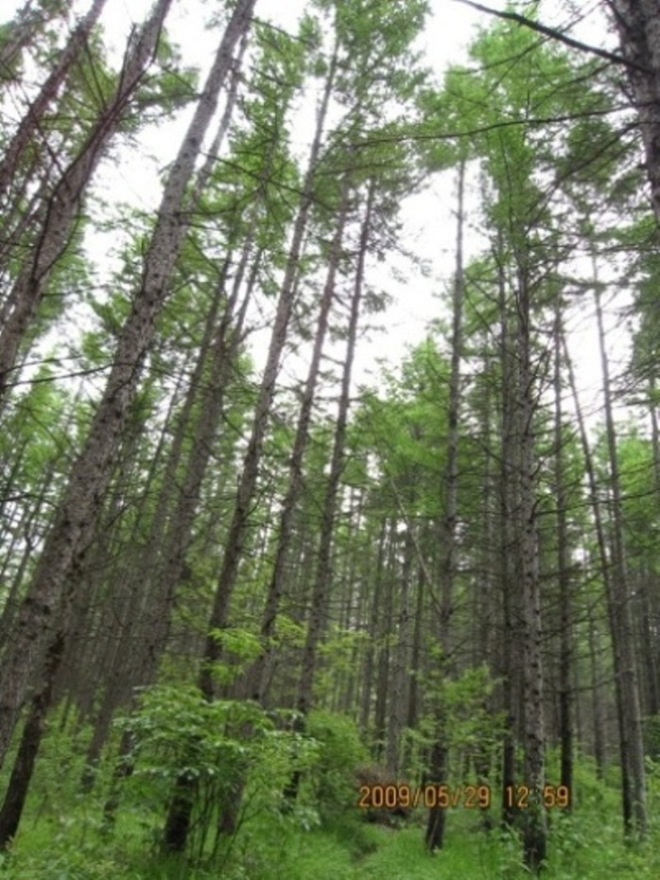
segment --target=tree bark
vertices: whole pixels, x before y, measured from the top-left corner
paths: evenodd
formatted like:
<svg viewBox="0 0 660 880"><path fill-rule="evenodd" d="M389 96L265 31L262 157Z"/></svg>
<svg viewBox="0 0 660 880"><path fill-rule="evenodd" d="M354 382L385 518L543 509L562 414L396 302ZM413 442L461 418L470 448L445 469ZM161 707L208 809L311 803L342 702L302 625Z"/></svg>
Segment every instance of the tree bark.
<svg viewBox="0 0 660 880"><path fill-rule="evenodd" d="M297 726L299 732L303 732L313 701L313 689L320 642L327 623L327 607L332 581L332 554L335 520L339 491L339 485L344 465L346 432L350 402L350 391L359 317L364 285L365 264L371 226L376 185L372 179L369 186L366 208L361 230L353 293L351 297L346 349L330 467L322 507L318 555L311 597L306 636L302 654L301 670L298 684L296 704L299 714ZM300 772L295 772L286 788L286 797L292 801L297 797L301 777Z"/></svg>
<svg viewBox="0 0 660 880"><path fill-rule="evenodd" d="M376 665L376 647L379 637L380 621L382 617L382 606L381 602L384 561L384 550L387 531L387 521L383 520L380 527L376 553L376 560L372 575L369 580L370 588L367 593L371 596L371 605L367 630L368 638L362 676L362 691L359 724L365 735L369 730L372 708L372 695L375 669Z"/></svg>
<svg viewBox="0 0 660 880"><path fill-rule="evenodd" d="M573 662L572 639L573 616L570 584L567 515L567 503L565 481L564 444L561 371L561 302L558 294L556 305L554 336L554 370L555 426L554 434L555 450L554 460L557 519L557 565L559 586L560 620L559 695L559 718L561 762L560 781L571 795L573 783L573 735L571 674ZM570 799L567 809L571 808Z"/></svg>
<svg viewBox="0 0 660 880"><path fill-rule="evenodd" d="M646 170L651 189L651 200L656 220L660 225L660 0L608 0L607 4L619 35L622 54L627 61L627 73L632 93L633 103L639 118L642 139L646 157Z"/></svg>
<svg viewBox="0 0 660 880"><path fill-rule="evenodd" d="M536 507L536 473L534 457L535 445L533 424L535 404L534 372L531 361L531 295L529 279L524 264L519 267L517 296L518 316L518 333L520 436L520 497L522 605L522 622L524 725L524 772L525 784L529 789L530 804L524 815L523 840L523 855L526 866L534 873L538 873L546 856L546 815L543 801L545 740L543 706L542 632L540 598L538 534Z"/></svg>
<svg viewBox="0 0 660 880"><path fill-rule="evenodd" d="M413 552L414 548L411 534L407 530L403 548L403 563L401 567L400 586L398 597L398 612L395 623L396 642L393 646L393 656L390 671L390 707L385 754L385 765L392 779L401 778L402 738L406 723L409 693L410 631L410 589L413 566Z"/></svg>
<svg viewBox="0 0 660 880"><path fill-rule="evenodd" d="M312 705L313 687L319 643L326 621L326 606L332 579L331 558L335 515L339 491L339 484L344 465L346 431L350 401L350 391L359 317L364 285L365 263L371 226L376 184L371 181L361 231L353 293L351 298L345 359L342 377L338 412L334 435L333 447L321 518L321 526L317 566L312 593L307 632L303 653L297 700L297 708L304 719Z"/></svg>
<svg viewBox="0 0 660 880"><path fill-rule="evenodd" d="M615 589L613 582L613 561L607 545L603 520L601 513L595 468L582 412L577 393L573 369L566 342L562 337L562 342L580 435L588 480L598 548L605 591L615 671L614 677L618 722L621 778L622 814L625 834L630 834L633 826L633 798L631 786L631 772L629 758L626 711L622 677L619 672L623 664L621 653L622 631L616 614Z"/></svg>
<svg viewBox="0 0 660 880"><path fill-rule="evenodd" d="M61 636L52 643L46 663L43 686L32 699L29 713L24 728L0 814L0 849L6 848L11 842L18 828L27 796L35 762L45 728L46 717L51 701L56 671L60 663L64 645L64 640Z"/></svg>
<svg viewBox="0 0 660 880"><path fill-rule="evenodd" d="M463 307L465 288L463 258L465 160L461 160L458 171L457 227L452 312L451 360L449 383L449 401L447 417L447 457L444 476L444 514L440 541L443 551L440 580L440 608L436 625L437 639L442 652L441 667L445 675L449 675L448 660L451 651L450 636L450 626L453 613L454 591L456 574L458 498L458 470L461 363L463 340ZM441 698L437 698L435 709L436 740L432 748L428 770L428 781L435 785L446 784L448 769L448 748L446 742L446 730L445 711ZM425 841L430 853L443 847L446 810L437 804L429 809Z"/></svg>
<svg viewBox="0 0 660 880"><path fill-rule="evenodd" d="M210 701L214 696L212 665L220 658L220 647L213 631L226 627L230 604L246 537L250 510L256 487L263 443L274 395L281 357L286 341L289 322L293 308L299 264L310 209L312 204L315 180L323 133L335 76L338 55L335 51L329 70L317 118L315 137L311 148L308 166L279 299L265 368L263 374L249 442L245 456L221 570L218 580L213 607L208 624L208 633L199 682L202 693Z"/></svg>
<svg viewBox="0 0 660 880"><path fill-rule="evenodd" d="M520 713L516 695L520 689L521 663L521 630L519 616L520 598L519 583L520 556L515 525L518 514L519 468L517 464L519 457L516 441L516 427L517 421L514 403L517 391L517 378L514 371L514 357L510 316L508 312L504 269L500 257L503 245L498 241L498 307L500 318L500 367L502 375L501 408L501 448L499 482L499 573L502 608L502 630L499 648L499 673L502 679L502 700L505 717L505 729L502 747L502 826L512 828L518 812L509 793L516 788L516 749L520 724Z"/></svg>
<svg viewBox="0 0 660 880"><path fill-rule="evenodd" d="M280 293L265 367L263 373L250 436L243 464L213 605L207 627L207 635L199 675L199 688L205 699L212 701L215 697L213 666L221 657L221 648L216 633L227 626L230 604L238 573L248 529L250 512L256 488L265 433L275 393L275 386L294 302L304 236L313 199L315 180L325 124L337 66L337 50L335 49L328 73L317 116L317 122ZM194 798L192 790L193 780L182 776L177 781L174 794L169 806L163 837L163 849L167 852L182 852L186 845Z"/></svg>

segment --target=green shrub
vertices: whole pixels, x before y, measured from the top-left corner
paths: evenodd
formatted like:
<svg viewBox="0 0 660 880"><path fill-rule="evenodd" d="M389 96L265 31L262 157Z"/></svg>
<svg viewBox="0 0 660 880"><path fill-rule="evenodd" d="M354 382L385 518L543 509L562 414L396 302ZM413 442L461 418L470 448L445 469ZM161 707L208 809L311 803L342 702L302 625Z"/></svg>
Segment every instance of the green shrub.
<svg viewBox="0 0 660 880"><path fill-rule="evenodd" d="M198 859L219 846L218 832L211 843L211 829L217 829L219 811L234 812L229 823L223 825L223 834L262 813L277 812L281 809L286 784L296 770L303 770L316 760L316 741L293 730L288 719L266 712L253 702L225 700L207 702L196 688L161 686L144 691L139 712L119 723L130 731L135 744L133 756L135 769L124 785L129 799L143 810L159 817L161 824L177 780L184 776L191 780L194 791L194 802L188 851Z"/></svg>
<svg viewBox="0 0 660 880"><path fill-rule="evenodd" d="M306 734L316 743L316 755L310 778L312 797L323 819L329 821L348 810L355 810L357 801L356 772L358 767L368 761L368 752L360 737L359 729L350 718L334 713L317 710L310 713L307 721Z"/></svg>

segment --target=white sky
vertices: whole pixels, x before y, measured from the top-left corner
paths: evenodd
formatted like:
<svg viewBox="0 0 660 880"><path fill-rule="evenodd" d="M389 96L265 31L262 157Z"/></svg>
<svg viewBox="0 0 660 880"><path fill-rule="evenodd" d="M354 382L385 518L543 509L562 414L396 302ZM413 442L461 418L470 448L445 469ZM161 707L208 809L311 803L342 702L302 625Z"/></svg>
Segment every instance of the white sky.
<svg viewBox="0 0 660 880"><path fill-rule="evenodd" d="M455 225L452 209L455 202L453 174L434 177L425 193L407 199L402 206L403 231L402 243L432 265L432 277L411 276L405 286L397 283L388 272L376 282L396 299L386 313L374 318L386 328L385 334L371 334L371 342L363 339L356 360L355 380L374 384L380 371L375 359L384 358L394 367L404 355L407 346L423 340L426 324L441 312L437 295L448 283L453 269ZM140 151L133 151L120 166L105 164L97 178L98 191L107 198L117 197L142 209L155 210L160 197L155 168L166 165L176 153L185 125L179 120L153 127L140 135ZM420 46L439 80L447 64L465 61L466 48L478 25L489 26L490 18L454 0L431 0L432 14ZM203 25L213 11L213 4L194 0L176 0L167 24L171 37L180 44L185 63L204 66L212 57L219 35L204 30ZM571 8L579 6L586 19L571 32L591 44L614 46L614 37L608 35L598 2L572 4L566 0L547 0L542 5L542 21L552 25L562 25L571 20ZM581 386L591 391L584 400L588 408L600 405L593 390L601 386L593 318L587 311L578 320L571 341ZM110 44L120 53L131 23L141 21L151 4L150 0L109 0L102 18ZM256 15L292 32L305 4L303 0L257 0ZM294 133L294 141L304 156L308 133L301 125ZM614 361L625 358L625 344L619 332L614 339ZM3 0L2 19L8 19L23 0ZM477 235L467 235L467 248L475 254L482 244ZM74 3L74 9L86 9L90 0ZM298 369L286 364L284 380ZM502 0L491 0L489 6L504 8ZM256 346L263 351L266 337ZM613 374L619 368L613 361Z"/></svg>

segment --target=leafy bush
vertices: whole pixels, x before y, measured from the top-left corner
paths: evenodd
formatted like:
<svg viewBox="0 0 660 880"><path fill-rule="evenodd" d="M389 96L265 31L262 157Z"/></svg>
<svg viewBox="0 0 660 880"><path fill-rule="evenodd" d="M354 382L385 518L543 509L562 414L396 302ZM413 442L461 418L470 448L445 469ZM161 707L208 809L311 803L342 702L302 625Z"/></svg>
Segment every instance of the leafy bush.
<svg viewBox="0 0 660 880"><path fill-rule="evenodd" d="M118 722L130 731L135 744L132 760L136 763L134 771L124 784L127 792L143 811L150 811L162 820L177 781L184 777L192 781L194 788L194 804L189 842L190 852L199 858L208 850L207 842L212 826L217 828L219 811L236 812L223 827L223 833L264 812L277 812L282 804L284 787L295 771L304 769L316 760L316 742L292 730L288 720L265 711L253 702L230 700L207 702L196 687L157 686L144 691L139 712ZM219 843L217 830L211 850L216 851Z"/></svg>
<svg viewBox="0 0 660 880"><path fill-rule="evenodd" d="M349 809L354 809L357 801L356 776L357 768L368 761L367 749L361 740L358 728L350 718L334 713L318 710L310 713L307 722L306 732L316 744L316 755L310 779L313 798L323 819L327 821L332 819Z"/></svg>

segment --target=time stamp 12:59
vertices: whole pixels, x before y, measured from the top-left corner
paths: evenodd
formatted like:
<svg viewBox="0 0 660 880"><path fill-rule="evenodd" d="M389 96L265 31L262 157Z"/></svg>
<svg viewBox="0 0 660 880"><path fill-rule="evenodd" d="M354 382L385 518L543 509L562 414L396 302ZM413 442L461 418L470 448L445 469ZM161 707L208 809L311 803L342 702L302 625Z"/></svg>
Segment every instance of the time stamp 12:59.
<svg viewBox="0 0 660 880"><path fill-rule="evenodd" d="M485 784L473 785L465 785L429 784L414 786L404 783L394 783L386 784L375 783L359 786L358 807L364 809L408 809L417 807L451 809L461 808L470 809L489 809L493 800L490 786ZM522 784L504 786L502 804L505 809L527 809L534 804L534 791L527 786ZM542 805L547 809L565 809L569 807L571 798L569 786L564 785L544 785L541 794Z"/></svg>

